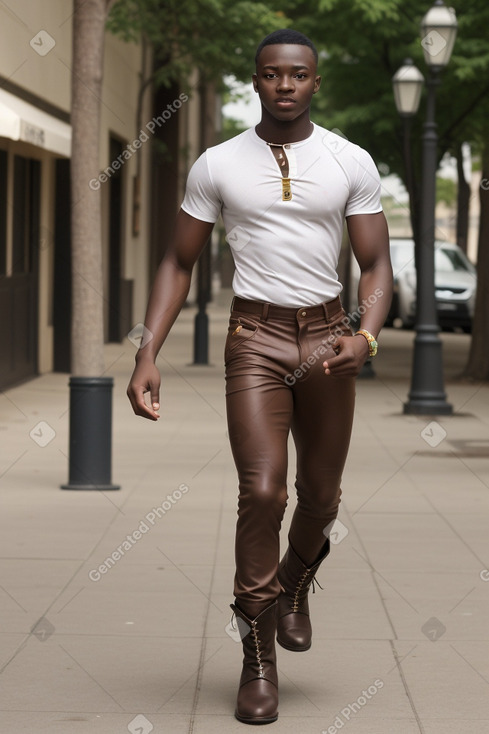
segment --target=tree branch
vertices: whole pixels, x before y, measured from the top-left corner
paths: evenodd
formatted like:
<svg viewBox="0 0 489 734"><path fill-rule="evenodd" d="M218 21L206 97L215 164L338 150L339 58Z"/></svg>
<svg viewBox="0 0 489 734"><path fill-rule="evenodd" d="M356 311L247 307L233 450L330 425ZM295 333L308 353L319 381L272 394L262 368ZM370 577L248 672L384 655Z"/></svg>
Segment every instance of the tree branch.
<svg viewBox="0 0 489 734"><path fill-rule="evenodd" d="M473 100L463 113L461 114L443 134L440 138L440 147L445 150L448 150L453 139L452 134L455 129L460 125L474 109L477 105L479 101L489 93L489 83Z"/></svg>

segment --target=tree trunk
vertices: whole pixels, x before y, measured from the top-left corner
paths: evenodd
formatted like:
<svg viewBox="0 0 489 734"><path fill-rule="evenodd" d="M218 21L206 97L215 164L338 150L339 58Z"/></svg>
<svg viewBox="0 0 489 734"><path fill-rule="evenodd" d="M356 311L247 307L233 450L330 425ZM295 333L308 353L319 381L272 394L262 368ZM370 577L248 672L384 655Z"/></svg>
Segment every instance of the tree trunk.
<svg viewBox="0 0 489 734"><path fill-rule="evenodd" d="M487 142L482 153L482 182L479 190L480 202L480 217L477 264L477 289L475 310L470 351L467 365L463 376L476 380L489 380L489 240L489 190L487 186L489 179L489 146Z"/></svg>
<svg viewBox="0 0 489 734"><path fill-rule="evenodd" d="M458 179L457 206L457 245L465 252L467 252L467 246L469 219L469 205L471 194L470 184L466 180L464 171L462 146L460 143L457 148L456 155Z"/></svg>
<svg viewBox="0 0 489 734"><path fill-rule="evenodd" d="M72 98L71 111L72 137L71 180L72 202L71 224L72 228L72 371L74 375L91 377L101 375L104 371L103 348L103 307L104 303L102 261L101 200L99 176L100 107L103 71L104 35L108 8L107 0L74 0L73 31Z"/></svg>

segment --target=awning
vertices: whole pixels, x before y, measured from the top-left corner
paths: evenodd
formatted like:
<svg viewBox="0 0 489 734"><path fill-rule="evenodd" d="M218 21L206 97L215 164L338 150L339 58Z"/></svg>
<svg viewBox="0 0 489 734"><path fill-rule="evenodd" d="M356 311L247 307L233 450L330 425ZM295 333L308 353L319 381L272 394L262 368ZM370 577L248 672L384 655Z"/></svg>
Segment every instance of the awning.
<svg viewBox="0 0 489 734"><path fill-rule="evenodd" d="M19 140L29 143L65 157L71 157L71 126L64 122L11 94L0 89L0 137L5 137L14 140Z"/></svg>

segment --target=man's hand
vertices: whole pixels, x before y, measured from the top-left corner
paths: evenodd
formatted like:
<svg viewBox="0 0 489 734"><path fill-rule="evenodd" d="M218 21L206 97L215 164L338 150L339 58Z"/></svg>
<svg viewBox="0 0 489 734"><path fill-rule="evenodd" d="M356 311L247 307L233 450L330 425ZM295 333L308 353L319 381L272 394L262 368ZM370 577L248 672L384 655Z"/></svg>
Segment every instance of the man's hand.
<svg viewBox="0 0 489 734"><path fill-rule="evenodd" d="M155 411L159 410L159 394L161 378L158 370L156 366L152 361L147 360L138 362L131 377L127 390L128 396L135 414L149 419L155 421L161 416ZM147 392L150 392L151 408L146 403L144 397Z"/></svg>
<svg viewBox="0 0 489 734"><path fill-rule="evenodd" d="M369 355L369 348L367 340L361 335L339 337L333 345L334 351L338 354L324 362L325 374L337 377L357 376L363 366Z"/></svg>

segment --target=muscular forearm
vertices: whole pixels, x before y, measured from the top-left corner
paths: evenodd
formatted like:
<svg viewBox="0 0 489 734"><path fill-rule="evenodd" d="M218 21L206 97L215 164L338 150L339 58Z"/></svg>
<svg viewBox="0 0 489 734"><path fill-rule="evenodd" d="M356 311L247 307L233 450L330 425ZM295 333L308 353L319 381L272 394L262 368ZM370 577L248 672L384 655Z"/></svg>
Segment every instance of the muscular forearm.
<svg viewBox="0 0 489 734"><path fill-rule="evenodd" d="M174 256L169 255L163 259L158 269L148 303L144 324L146 330L141 347L136 354L136 360L150 360L154 362L170 330L186 300L191 282L191 272L178 266Z"/></svg>
<svg viewBox="0 0 489 734"><path fill-rule="evenodd" d="M365 329L377 337L385 321L388 314L392 298L392 271L389 261L383 261L371 268L362 272L359 283L358 292L359 313L361 316L361 325L359 328Z"/></svg>
<svg viewBox="0 0 489 734"><path fill-rule="evenodd" d="M158 420L160 376L155 364L156 358L187 297L190 285L192 270L212 231L213 223L197 220L180 209L177 216L172 244L157 270L145 317L145 329L141 346L136 355L136 365L128 386L127 393L136 414L152 420ZM151 406L146 405L144 397L146 393L150 393Z"/></svg>

